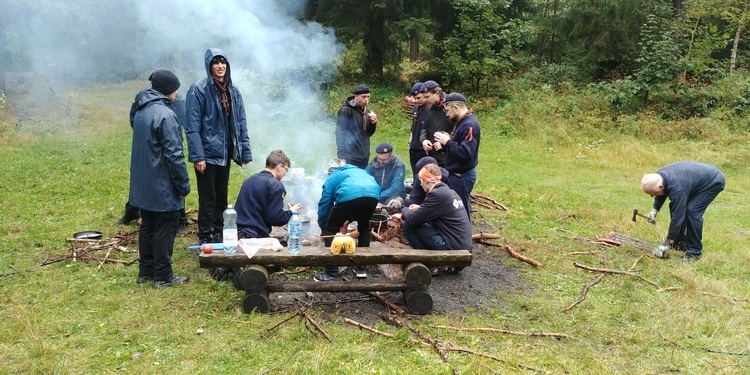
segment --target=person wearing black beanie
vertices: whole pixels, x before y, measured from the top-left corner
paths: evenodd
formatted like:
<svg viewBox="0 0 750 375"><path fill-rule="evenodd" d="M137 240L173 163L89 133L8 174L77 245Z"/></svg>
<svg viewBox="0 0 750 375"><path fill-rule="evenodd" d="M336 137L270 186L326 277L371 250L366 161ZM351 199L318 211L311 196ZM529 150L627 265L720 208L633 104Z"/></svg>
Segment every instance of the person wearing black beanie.
<svg viewBox="0 0 750 375"><path fill-rule="evenodd" d="M158 91L167 96L177 91L180 86L180 82L177 76L172 72L166 69L157 69L150 75L149 79L151 83L153 89Z"/></svg>

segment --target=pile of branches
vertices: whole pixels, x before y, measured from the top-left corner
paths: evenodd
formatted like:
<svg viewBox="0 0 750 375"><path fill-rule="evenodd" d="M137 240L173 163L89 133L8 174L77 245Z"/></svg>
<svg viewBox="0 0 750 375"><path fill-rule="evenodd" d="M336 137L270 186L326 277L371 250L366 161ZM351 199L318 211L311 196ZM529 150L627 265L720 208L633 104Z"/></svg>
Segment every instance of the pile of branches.
<svg viewBox="0 0 750 375"><path fill-rule="evenodd" d="M492 198L488 196L479 194L470 194L471 203L473 206L477 206L488 209L493 210L498 210L502 211L509 212L509 209L503 204L498 202Z"/></svg>
<svg viewBox="0 0 750 375"><path fill-rule="evenodd" d="M54 255L49 254L40 262L39 267L67 260L86 263L93 262L98 262L97 272L107 263L123 264L127 266L134 264L139 258L137 249L128 248L129 245L137 244L137 230L123 233L103 239L66 238L65 241L69 243L70 247L66 254ZM125 257L130 259L120 259Z"/></svg>

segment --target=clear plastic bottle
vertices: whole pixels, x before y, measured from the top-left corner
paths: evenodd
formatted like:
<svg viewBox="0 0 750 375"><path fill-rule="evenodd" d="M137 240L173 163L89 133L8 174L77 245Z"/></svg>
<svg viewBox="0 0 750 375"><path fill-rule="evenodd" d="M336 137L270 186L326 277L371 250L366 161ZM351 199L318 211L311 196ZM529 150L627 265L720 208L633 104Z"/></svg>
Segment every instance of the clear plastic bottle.
<svg viewBox="0 0 750 375"><path fill-rule="evenodd" d="M228 205L226 209L223 214L224 225L223 230L223 240L224 250L225 254L235 254L238 244L237 217L237 213L232 205Z"/></svg>
<svg viewBox="0 0 750 375"><path fill-rule="evenodd" d="M293 211L290 219L287 226L288 230L287 246L290 254L297 254L301 252L302 246L302 223L297 212Z"/></svg>

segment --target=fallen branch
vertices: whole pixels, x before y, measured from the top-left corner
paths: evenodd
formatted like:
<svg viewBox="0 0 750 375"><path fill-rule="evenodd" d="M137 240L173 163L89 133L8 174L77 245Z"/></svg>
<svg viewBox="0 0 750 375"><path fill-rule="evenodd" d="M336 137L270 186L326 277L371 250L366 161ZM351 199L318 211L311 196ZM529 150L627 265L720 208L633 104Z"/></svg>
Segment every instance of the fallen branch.
<svg viewBox="0 0 750 375"><path fill-rule="evenodd" d="M470 194L471 203L476 204L482 206L486 208L494 209L498 209L504 211L509 212L509 209L507 207L488 196L480 194Z"/></svg>
<svg viewBox="0 0 750 375"><path fill-rule="evenodd" d="M396 337L392 334L384 332L355 321L348 318L344 318L344 322L348 324L353 325L359 328L375 334L394 339Z"/></svg>
<svg viewBox="0 0 750 375"><path fill-rule="evenodd" d="M305 267L298 270L285 270L274 273L274 275L278 275L276 276L282 275L286 275L303 273L308 271L313 267Z"/></svg>
<svg viewBox="0 0 750 375"><path fill-rule="evenodd" d="M535 267L540 267L541 263L533 259L526 257L515 252L509 245L497 244L485 240L477 240L478 243L486 245L495 247L504 248L508 253L512 257L518 259L531 265Z"/></svg>
<svg viewBox="0 0 750 375"><path fill-rule="evenodd" d="M310 324L312 324L324 337L327 341L331 342L333 341L331 338L315 320L311 317L304 311L303 310L302 314Z"/></svg>
<svg viewBox="0 0 750 375"><path fill-rule="evenodd" d="M472 240L476 241L477 240L496 239L500 239L501 238L500 234L492 233L481 233L481 232L478 234L472 235Z"/></svg>
<svg viewBox="0 0 750 375"><path fill-rule="evenodd" d="M574 261L574 266L587 270L591 271L598 272L613 274L618 274L632 276L640 279L650 284L658 289L661 289L658 284L655 283L638 274L628 271L615 270L611 269L597 268L591 267L575 262Z"/></svg>
<svg viewBox="0 0 750 375"><path fill-rule="evenodd" d="M585 300L586 298L588 289L593 286L600 282L606 274L602 273L590 283L584 285L581 295L581 297L570 305L564 308L563 307L563 311L568 311Z"/></svg>
<svg viewBox="0 0 750 375"><path fill-rule="evenodd" d="M572 252L567 254L568 256L579 255L585 255L598 254L601 252L599 251L582 251L580 252Z"/></svg>
<svg viewBox="0 0 750 375"><path fill-rule="evenodd" d="M428 344L433 347L443 360L446 363L450 364L450 360L448 358L444 348L439 342L429 337L417 329L411 326L410 324L401 322L399 319L381 313L379 316L388 323L397 326L401 328L407 328L422 341Z"/></svg>
<svg viewBox="0 0 750 375"><path fill-rule="evenodd" d="M396 312L397 315L403 315L405 311L401 308L390 301L388 300L377 292L369 292L366 294L373 296L381 302L391 309Z"/></svg>
<svg viewBox="0 0 750 375"><path fill-rule="evenodd" d="M431 328L446 329L462 331L470 331L493 332L530 337L550 337L558 339L574 339L574 337L566 334L556 333L532 332L521 332L508 330L504 329L490 328L481 328L459 327L448 326L438 325L427 325Z"/></svg>

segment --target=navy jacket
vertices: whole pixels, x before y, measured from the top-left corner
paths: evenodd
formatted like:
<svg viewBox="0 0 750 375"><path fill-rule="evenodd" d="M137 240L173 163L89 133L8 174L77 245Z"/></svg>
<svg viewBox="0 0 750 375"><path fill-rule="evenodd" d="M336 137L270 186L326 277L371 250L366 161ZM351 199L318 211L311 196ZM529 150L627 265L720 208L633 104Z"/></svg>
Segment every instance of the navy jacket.
<svg viewBox="0 0 750 375"><path fill-rule="evenodd" d="M413 211L406 207L402 208L402 218L410 224L416 226L428 223L441 234L450 250L472 250L472 227L465 208L461 199L447 184L440 182L435 185L431 191L427 192L424 201L419 208Z"/></svg>
<svg viewBox="0 0 750 375"><path fill-rule="evenodd" d="M247 129L246 114L242 97L238 89L232 84L230 67L228 63L226 77L231 107L231 116L228 120L222 108L220 92L214 83L210 71L210 63L214 56L226 56L220 49L208 49L205 54L205 66L207 77L196 82L189 88L186 98L186 135L188 143L188 160L193 163L201 161L220 166L226 166L232 159L239 165L252 161L252 156ZM230 141L233 146L233 155L228 155Z"/></svg>
<svg viewBox="0 0 750 375"><path fill-rule="evenodd" d="M379 203L386 203L391 199L398 197L405 198L406 194L404 185L405 171L405 166L397 157L393 156L391 160L386 164L382 166L375 157L365 169L366 172L374 177L381 190L379 199Z"/></svg>
<svg viewBox="0 0 750 375"><path fill-rule="evenodd" d="M409 143L409 148L415 150L423 150L422 144L420 139L425 115L426 114L424 106L414 105L412 114L411 139Z"/></svg>
<svg viewBox="0 0 750 375"><path fill-rule="evenodd" d="M287 223L292 215L291 211L285 211L283 201L286 195L286 190L282 183L278 180L266 169L245 180L241 188L234 208L238 212L237 221L238 231L243 233L249 238L260 238L269 237L272 226L281 226Z"/></svg>
<svg viewBox="0 0 750 375"><path fill-rule="evenodd" d="M141 209L158 212L176 211L184 208L184 202L181 197L190 194L190 186L186 164L184 160L182 132L176 115L172 109L170 101L164 94L152 89L147 89L139 95L133 122L133 137L131 155L129 204Z"/></svg>
<svg viewBox="0 0 750 375"><path fill-rule="evenodd" d="M439 131L450 132L453 127L449 118L447 118L445 109L441 98L440 103L432 106L428 106L422 111L423 115L423 123L420 132L420 144L425 140L429 140L430 142L434 142L434 134ZM439 151L434 150L428 151L428 155L436 159L436 160L440 166L444 166L446 157L444 148Z"/></svg>
<svg viewBox="0 0 750 375"><path fill-rule="evenodd" d="M725 185L725 176L716 166L692 161L683 161L664 166L656 172L663 177L664 185L664 195L654 197L654 207L658 212L664 204L667 196L670 200L670 211L671 221L667 238L673 240L679 237L680 232L684 225L689 201L698 195L709 190L716 189L723 190Z"/></svg>
<svg viewBox="0 0 750 375"><path fill-rule="evenodd" d="M476 167L478 163L478 151L480 143L480 129L478 120L474 114L469 114L460 120L451 134L451 139L448 140L444 147L446 154L445 168L452 174L468 172Z"/></svg>
<svg viewBox="0 0 750 375"><path fill-rule="evenodd" d="M318 206L318 223L320 228L324 228L330 212L335 204L346 202L359 198L369 197L379 199L380 195L380 188L372 176L368 174L365 170L349 164L346 164L333 171L323 185L321 196Z"/></svg>
<svg viewBox="0 0 750 375"><path fill-rule="evenodd" d="M409 197L405 202L404 206L407 207L412 204L422 204L425 198L425 192L420 183L417 179L413 184ZM441 181L447 183L449 176L449 172L444 168L440 167L442 177Z"/></svg>
<svg viewBox="0 0 750 375"><path fill-rule="evenodd" d="M376 123L372 123L369 116L370 110L365 111L355 103L353 96L349 96L339 110L337 119L336 130L337 157L341 159L345 159L348 164L360 165L364 168L370 160L370 138L376 130Z"/></svg>

